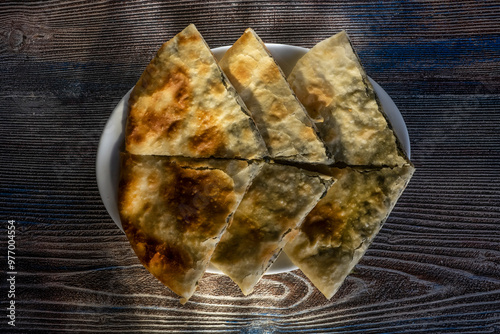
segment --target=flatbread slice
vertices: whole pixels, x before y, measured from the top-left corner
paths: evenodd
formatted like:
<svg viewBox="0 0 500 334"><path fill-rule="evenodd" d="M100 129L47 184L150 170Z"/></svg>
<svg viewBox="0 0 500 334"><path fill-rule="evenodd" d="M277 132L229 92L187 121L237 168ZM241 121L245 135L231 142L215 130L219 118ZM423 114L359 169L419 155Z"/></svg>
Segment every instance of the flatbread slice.
<svg viewBox="0 0 500 334"><path fill-rule="evenodd" d="M203 158L212 157L256 159L267 155L266 147L248 111L229 81L221 70L206 43L194 25L190 25L161 47L142 75L131 93L129 101L129 113L126 126L125 147L128 152L138 155L157 155L180 156Z"/></svg>
<svg viewBox="0 0 500 334"><path fill-rule="evenodd" d="M272 158L290 161L317 163L331 162L327 155L325 144L319 139L317 131L304 108L295 96L279 66L256 33L249 27L244 33L224 55L219 64L247 106L259 130L262 135Z"/></svg>
<svg viewBox="0 0 500 334"><path fill-rule="evenodd" d="M298 61L288 78L289 83L313 120L327 146L333 154L336 162L342 162L348 165L369 166L400 166L409 162L398 140L386 118L363 68L351 45L347 33L343 31L317 44Z"/></svg>
<svg viewBox="0 0 500 334"><path fill-rule="evenodd" d="M346 167L342 169L332 168L323 171L335 178L336 182L329 190L327 194L308 215L303 223L297 236L284 247L285 252L291 260L329 300L337 292L344 280L361 258L387 218L413 174L414 168L409 165L399 167L365 170Z"/></svg>
<svg viewBox="0 0 500 334"><path fill-rule="evenodd" d="M133 155L124 153L122 157L121 176L119 187L119 208L121 220L124 230L136 254L144 266L158 279L181 297L181 303L185 303L194 293L198 281L203 275L220 236L229 223L250 182L260 168L260 164L234 160L197 160L162 157Z"/></svg>
<svg viewBox="0 0 500 334"><path fill-rule="evenodd" d="M213 265L229 276L233 281L237 283L245 295L249 294L262 276L277 257L285 244L290 240L305 217L326 192L333 182L331 178L290 166L273 164L265 164L253 181L235 213L233 221L222 237L215 251L211 261Z"/></svg>

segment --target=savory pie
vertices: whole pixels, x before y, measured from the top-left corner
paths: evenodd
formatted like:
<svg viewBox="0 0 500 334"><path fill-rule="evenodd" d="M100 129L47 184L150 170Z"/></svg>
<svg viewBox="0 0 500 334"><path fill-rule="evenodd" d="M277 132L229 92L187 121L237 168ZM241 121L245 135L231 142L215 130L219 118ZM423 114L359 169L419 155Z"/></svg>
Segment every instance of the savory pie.
<svg viewBox="0 0 500 334"><path fill-rule="evenodd" d="M121 220L125 232L136 254L145 267L157 278L182 298L180 302L185 303L194 292L198 281L203 275L220 236L229 223L250 182L260 168L260 164L237 160L199 160L135 155L123 153L119 189L119 208Z"/></svg>
<svg viewBox="0 0 500 334"><path fill-rule="evenodd" d="M127 152L138 155L160 155L205 158L212 157L256 159L267 155L267 149L248 111L231 84L219 67L213 55L194 25L190 25L161 47L142 75L131 93L129 101L129 113L126 128L125 142Z"/></svg>
<svg viewBox="0 0 500 334"><path fill-rule="evenodd" d="M414 171L379 105L374 92L344 31L320 43L298 61L287 81L258 36L249 28L227 52L220 64L234 84L236 90L219 67L204 40L194 26L190 25L161 47L131 92L125 138L125 151L122 155L118 203L122 225L135 253L146 268L186 302L193 294L210 261L239 285L245 295L251 293L259 280L284 248L287 255L326 297L331 298L372 241L391 211ZM333 159L340 164L331 166Z"/></svg>
<svg viewBox="0 0 500 334"><path fill-rule="evenodd" d="M249 27L244 33L225 54L219 64L247 106L267 146L271 157L275 159L314 163L330 163L324 143L319 139L317 131L304 108L295 96L279 66L256 33Z"/></svg>
<svg viewBox="0 0 500 334"><path fill-rule="evenodd" d="M288 77L288 81L299 99L315 123L320 133L322 139L334 156L334 160L348 165L367 166L396 166L406 164L408 160L399 143L378 102L372 86L353 49L346 33L343 31L317 44L299 60Z"/></svg>
<svg viewBox="0 0 500 334"><path fill-rule="evenodd" d="M325 196L306 217L296 237L285 246L284 251L291 260L329 300L340 287L346 277L361 258L387 218L410 179L415 169L410 164L400 167L371 169L322 167L322 172L333 177L336 181Z"/></svg>
<svg viewBox="0 0 500 334"><path fill-rule="evenodd" d="M242 291L246 295L252 292L254 287L279 254L286 243L292 239L305 216L309 213L331 185L333 181L330 177L291 166L275 164L265 164L254 179L234 215L233 221L222 237L211 260L214 265L238 284Z"/></svg>

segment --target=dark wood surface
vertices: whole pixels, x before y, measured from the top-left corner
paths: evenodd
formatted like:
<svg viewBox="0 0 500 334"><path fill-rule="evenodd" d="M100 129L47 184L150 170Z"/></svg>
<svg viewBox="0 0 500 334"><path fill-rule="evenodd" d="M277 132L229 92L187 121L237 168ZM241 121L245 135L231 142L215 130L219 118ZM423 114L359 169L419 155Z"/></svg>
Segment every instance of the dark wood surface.
<svg viewBox="0 0 500 334"><path fill-rule="evenodd" d="M0 271L0 332L89 332L94 333L221 332L260 333L302 332L309 333L500 333L500 3L496 1L292 1L197 1L162 2L46 1L0 3ZM264 41L310 47L344 28L349 33L367 71L390 95L403 113L410 135L413 161L418 170L372 247L334 298L328 302L299 271L265 277L252 295L245 298L227 277L206 273L192 301L181 307L175 295L148 274L133 254L125 237L111 220L100 199L95 176L95 158L100 135L113 107L134 84L158 47L190 23L195 23L211 47L233 44L246 27L253 27ZM16 221L16 327L8 326L7 239L8 220Z"/></svg>

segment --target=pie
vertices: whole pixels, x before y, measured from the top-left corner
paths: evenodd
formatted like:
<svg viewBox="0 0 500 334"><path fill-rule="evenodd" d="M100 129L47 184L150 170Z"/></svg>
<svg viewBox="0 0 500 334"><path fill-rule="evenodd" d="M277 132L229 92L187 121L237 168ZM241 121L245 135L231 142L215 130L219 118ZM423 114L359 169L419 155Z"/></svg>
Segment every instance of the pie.
<svg viewBox="0 0 500 334"><path fill-rule="evenodd" d="M290 259L329 300L339 288L344 280L361 258L387 218L410 179L414 171L414 167L406 165L401 167L365 169L345 167L341 168L324 167L322 171L326 174L332 176L336 181L326 194L308 215L300 228L296 237L285 246L285 252Z"/></svg>
<svg viewBox="0 0 500 334"><path fill-rule="evenodd" d="M229 223L251 180L260 168L260 164L237 160L199 160L164 157L134 155L123 152L119 188L119 207L122 226L136 254L144 266L157 278L182 298L180 302L185 303L194 292L198 281L204 273L221 234Z"/></svg>
<svg viewBox="0 0 500 334"><path fill-rule="evenodd" d="M144 72L131 93L125 135L125 151L122 155L118 202L121 221L129 242L142 264L158 279L178 295L183 304L191 297L210 262L237 283L245 295L249 294L283 249L289 257L327 298L332 297L373 240L411 178L414 168L401 147L378 102L372 87L344 31L321 42L299 60L287 79L255 32L248 28L221 60L219 67L210 50L194 25L190 25L162 46Z"/></svg>
<svg viewBox="0 0 500 334"><path fill-rule="evenodd" d="M125 145L128 152L138 155L160 155L205 158L211 157L256 159L264 157L268 154L264 143L248 111L236 92L221 70L206 43L194 25L190 25L161 47L147 67L132 91L129 100L129 113L126 126Z"/></svg>
<svg viewBox="0 0 500 334"><path fill-rule="evenodd" d="M272 164L265 164L260 171L245 194L235 214L232 223L222 237L210 262L237 283L245 295L249 294L265 272L277 257L286 243L293 238L299 225L329 188L333 181L327 176L286 165Z"/></svg>
<svg viewBox="0 0 500 334"><path fill-rule="evenodd" d="M335 161L354 166L392 166L406 164L408 160L399 143L378 102L372 86L362 66L351 45L347 33L343 31L317 44L299 60L288 77L289 83L319 130L321 138L325 143L334 156Z"/></svg>
<svg viewBox="0 0 500 334"><path fill-rule="evenodd" d="M295 96L280 68L259 37L252 29L248 28L244 33L225 54L219 64L247 106L267 146L271 157L275 159L314 163L326 163L331 162L327 155L325 145L319 138L316 129L304 108Z"/></svg>

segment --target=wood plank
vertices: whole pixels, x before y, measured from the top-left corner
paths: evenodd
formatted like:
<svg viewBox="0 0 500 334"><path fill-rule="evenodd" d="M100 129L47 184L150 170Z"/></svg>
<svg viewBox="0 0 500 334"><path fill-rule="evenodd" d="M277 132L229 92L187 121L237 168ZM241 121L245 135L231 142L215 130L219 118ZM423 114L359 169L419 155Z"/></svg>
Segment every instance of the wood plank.
<svg viewBox="0 0 500 334"><path fill-rule="evenodd" d="M500 90L500 4L496 2L460 1L355 1L235 1L229 0L149 2L55 1L7 1L0 3L0 145L3 154L0 169L0 255L5 258L7 243L6 220L16 219L16 329L8 326L3 315L0 332L83 332L130 333L134 332L261 333L293 332L316 333L494 333L500 331ZM173 293L158 282L140 265L124 236L109 217L100 198L95 177L95 157L101 132L114 106L133 85L159 46L193 21L212 47L232 44L249 25L266 41L307 47L345 28L368 72L389 93L402 112L410 134L415 175L368 252L333 299L328 302L299 271L265 276L252 295L245 297L227 276L211 274L203 276L197 293L188 304L181 306ZM8 285L4 278L0 283L0 291L7 292ZM6 308L8 300L3 296L0 305Z"/></svg>

